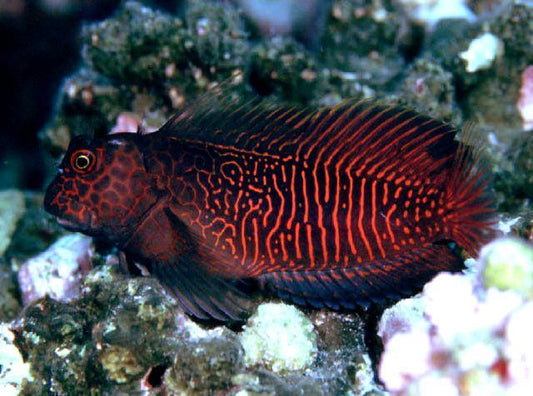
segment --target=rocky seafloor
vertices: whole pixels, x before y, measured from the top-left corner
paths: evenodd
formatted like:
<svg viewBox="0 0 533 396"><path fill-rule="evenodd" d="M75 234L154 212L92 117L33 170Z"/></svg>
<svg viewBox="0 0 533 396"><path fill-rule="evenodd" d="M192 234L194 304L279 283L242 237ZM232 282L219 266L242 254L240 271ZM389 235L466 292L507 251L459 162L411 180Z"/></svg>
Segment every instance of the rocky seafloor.
<svg viewBox="0 0 533 396"><path fill-rule="evenodd" d="M155 130L175 111L181 109L217 83L226 83L230 94L267 96L278 102L315 107L335 105L346 98L374 98L405 105L460 126L469 121L475 124L494 174L493 189L499 216L499 228L504 236L484 247L478 259L468 259L464 273L438 275L420 294L386 309L371 307L352 312L302 309L274 300L264 300L242 328L199 324L182 314L173 299L155 279L123 275L119 270L117 252L82 235L65 232L42 208L42 192L0 190L0 394L231 394L476 395L500 394L525 395L533 388L533 249L532 245L533 139L533 4L523 1L493 1L336 0L315 3L315 10L297 18L298 1L272 2L277 18L266 19L247 2L190 1L178 16L151 9L135 2L126 2L112 18L85 26L81 34L83 61L77 73L64 79L55 112L39 135L49 159L49 175L54 174L53 162L62 156L72 136L115 130L135 131L141 121L146 130ZM290 17L277 35L270 28L285 13Z"/></svg>

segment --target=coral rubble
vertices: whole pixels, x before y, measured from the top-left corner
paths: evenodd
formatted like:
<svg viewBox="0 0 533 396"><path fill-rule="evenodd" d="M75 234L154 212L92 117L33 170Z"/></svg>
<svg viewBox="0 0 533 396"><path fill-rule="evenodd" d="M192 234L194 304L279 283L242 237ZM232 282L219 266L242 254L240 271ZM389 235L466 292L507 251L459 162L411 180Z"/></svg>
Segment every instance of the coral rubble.
<svg viewBox="0 0 533 396"><path fill-rule="evenodd" d="M279 371L304 369L313 363L316 353L316 336L312 323L298 309L293 306L282 304L267 303L259 306L256 313L250 318L241 336L241 340L245 353L245 363L250 366L261 362L275 372Z"/></svg>
<svg viewBox="0 0 533 396"><path fill-rule="evenodd" d="M532 314L533 310L533 245L514 239L502 239L485 246L480 257L466 274L440 274L425 286L422 295L399 303L386 311L382 318L379 331L385 346L379 369L380 378L391 393L399 395L409 394L432 395L436 386L447 390L448 394L464 395L499 394L525 395L533 387L533 351L529 336L533 330Z"/></svg>

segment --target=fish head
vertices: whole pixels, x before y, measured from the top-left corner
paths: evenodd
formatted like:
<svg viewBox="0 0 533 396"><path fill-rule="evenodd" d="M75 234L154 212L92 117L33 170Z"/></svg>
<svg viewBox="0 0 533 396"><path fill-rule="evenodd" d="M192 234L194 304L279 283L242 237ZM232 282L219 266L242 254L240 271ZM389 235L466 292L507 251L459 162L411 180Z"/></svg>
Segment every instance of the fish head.
<svg viewBox="0 0 533 396"><path fill-rule="evenodd" d="M142 150L139 142L140 136L132 133L121 133L102 138L91 139L80 136L73 138L58 169L58 173L48 187L45 195L44 204L45 210L57 217L59 223L69 230L82 232L88 235L105 237L111 242L119 242L127 239L158 200L157 192L151 176L144 167Z"/></svg>

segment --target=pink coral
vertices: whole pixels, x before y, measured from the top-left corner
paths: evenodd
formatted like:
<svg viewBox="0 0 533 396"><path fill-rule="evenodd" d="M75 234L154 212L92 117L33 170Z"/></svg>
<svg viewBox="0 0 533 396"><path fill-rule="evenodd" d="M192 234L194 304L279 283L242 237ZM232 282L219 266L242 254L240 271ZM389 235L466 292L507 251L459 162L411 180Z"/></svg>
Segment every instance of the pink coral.
<svg viewBox="0 0 533 396"><path fill-rule="evenodd" d="M520 89L520 95L519 99L517 103L517 107L520 113L523 120L523 126L524 130L529 130L533 128L533 64L524 70L522 74L522 85Z"/></svg>
<svg viewBox="0 0 533 396"><path fill-rule="evenodd" d="M485 290L478 285L479 279L474 275L441 273L425 286L421 296L402 301L385 311L380 322L379 333L384 343L384 349L379 368L379 375L390 394L402 396L409 394L426 395L447 394L531 394L522 392L525 388L533 389L533 344L529 341L533 330L533 302L527 302L524 296L514 291L489 288Z"/></svg>
<svg viewBox="0 0 533 396"><path fill-rule="evenodd" d="M45 251L37 256L26 261L20 268L18 272L18 278L23 301L25 305L46 295L58 300L67 301L74 299L78 296L80 289L82 274L91 268L91 258L93 254L92 238L77 234L73 234L62 237Z"/></svg>

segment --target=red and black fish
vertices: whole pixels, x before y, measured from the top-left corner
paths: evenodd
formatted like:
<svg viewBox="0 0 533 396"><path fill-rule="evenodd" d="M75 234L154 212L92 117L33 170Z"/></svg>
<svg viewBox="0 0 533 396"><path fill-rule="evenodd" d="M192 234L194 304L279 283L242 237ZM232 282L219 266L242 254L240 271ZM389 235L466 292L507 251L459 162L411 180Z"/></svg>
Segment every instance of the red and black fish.
<svg viewBox="0 0 533 396"><path fill-rule="evenodd" d="M493 210L487 187L487 170L475 150L455 140L457 131L453 126L409 110L368 101L344 103L334 108L314 111L285 106L273 106L260 101L244 103L216 98L202 102L174 116L156 132L149 134L120 133L93 139L74 137L45 198L45 207L67 228L110 240L131 259L142 264L174 293L186 312L198 318L239 319L248 310L245 297L233 287L234 280L255 278L261 286L273 289L284 299L317 307L346 308L386 297L399 297L428 281L438 271L460 269L462 260L448 242L452 240L472 254L492 236Z"/></svg>

